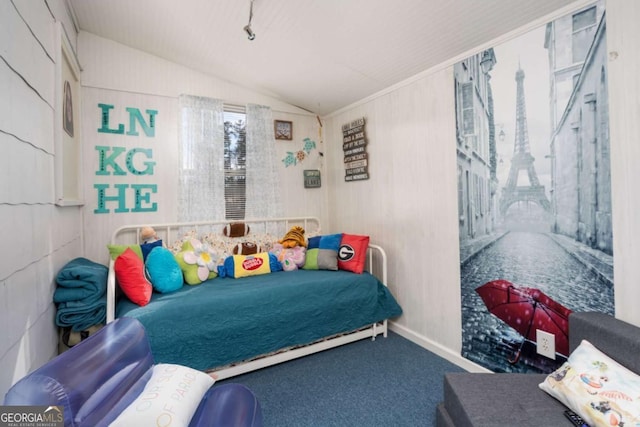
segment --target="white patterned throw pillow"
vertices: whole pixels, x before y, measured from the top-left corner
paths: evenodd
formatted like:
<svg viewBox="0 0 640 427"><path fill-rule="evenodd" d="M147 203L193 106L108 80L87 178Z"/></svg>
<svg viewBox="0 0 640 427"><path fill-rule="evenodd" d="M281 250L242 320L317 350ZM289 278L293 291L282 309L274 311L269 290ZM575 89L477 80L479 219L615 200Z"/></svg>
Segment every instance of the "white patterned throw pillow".
<svg viewBox="0 0 640 427"><path fill-rule="evenodd" d="M541 389L553 396L583 418L587 424L593 426L608 425L617 425L634 426L640 424L640 377L600 351L588 341L583 340L578 348L573 351L567 361L562 366L552 373L539 385Z"/></svg>

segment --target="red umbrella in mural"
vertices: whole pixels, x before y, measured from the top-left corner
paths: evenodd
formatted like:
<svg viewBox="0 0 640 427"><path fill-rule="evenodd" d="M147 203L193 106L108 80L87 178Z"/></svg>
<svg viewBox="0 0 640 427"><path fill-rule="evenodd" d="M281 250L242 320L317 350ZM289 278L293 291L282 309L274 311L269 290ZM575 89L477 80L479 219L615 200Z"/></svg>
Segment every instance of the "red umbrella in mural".
<svg viewBox="0 0 640 427"><path fill-rule="evenodd" d="M494 280L486 283L475 290L480 296L490 312L515 330L527 340L536 343L536 330L540 329L554 335L556 352L565 356L569 354L568 331L568 317L571 311L536 288L522 287L517 287L507 280ZM523 341L512 363L517 361L522 349Z"/></svg>

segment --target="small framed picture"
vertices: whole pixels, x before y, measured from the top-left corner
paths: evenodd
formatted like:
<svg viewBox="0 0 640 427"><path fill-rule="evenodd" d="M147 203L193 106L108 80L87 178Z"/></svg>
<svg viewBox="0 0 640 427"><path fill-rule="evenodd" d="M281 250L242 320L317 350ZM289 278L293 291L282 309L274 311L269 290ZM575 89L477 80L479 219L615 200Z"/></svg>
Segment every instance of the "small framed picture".
<svg viewBox="0 0 640 427"><path fill-rule="evenodd" d="M275 139L280 140L292 140L292 122L288 121L274 120L274 127Z"/></svg>

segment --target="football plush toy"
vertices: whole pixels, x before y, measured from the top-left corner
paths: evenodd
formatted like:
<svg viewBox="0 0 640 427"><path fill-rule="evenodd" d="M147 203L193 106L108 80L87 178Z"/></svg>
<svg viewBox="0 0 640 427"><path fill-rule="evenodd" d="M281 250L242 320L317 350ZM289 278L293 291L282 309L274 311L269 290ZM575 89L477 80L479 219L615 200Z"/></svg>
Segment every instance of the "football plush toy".
<svg viewBox="0 0 640 427"><path fill-rule="evenodd" d="M223 228L223 232L224 236L235 238L236 237L241 237L246 236L250 233L250 228L248 224L241 222L235 223L229 223Z"/></svg>
<svg viewBox="0 0 640 427"><path fill-rule="evenodd" d="M253 242L242 242L233 247L233 255L250 255L255 254L261 252L261 247Z"/></svg>
<svg viewBox="0 0 640 427"><path fill-rule="evenodd" d="M278 243L282 244L283 248L292 248L296 246L307 247L307 242L305 236L304 237L305 231L303 227L297 226L293 226Z"/></svg>

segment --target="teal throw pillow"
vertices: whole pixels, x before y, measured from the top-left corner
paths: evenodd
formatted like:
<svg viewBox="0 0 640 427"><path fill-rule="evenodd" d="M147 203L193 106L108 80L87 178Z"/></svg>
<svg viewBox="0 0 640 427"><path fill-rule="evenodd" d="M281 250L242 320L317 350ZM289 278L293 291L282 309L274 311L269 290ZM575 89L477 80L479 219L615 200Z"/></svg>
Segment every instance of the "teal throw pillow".
<svg viewBox="0 0 640 427"><path fill-rule="evenodd" d="M146 274L153 287L157 292L164 293L172 292L182 288L184 281L182 271L173 254L167 249L161 246L157 246L150 251L145 262L145 268Z"/></svg>

